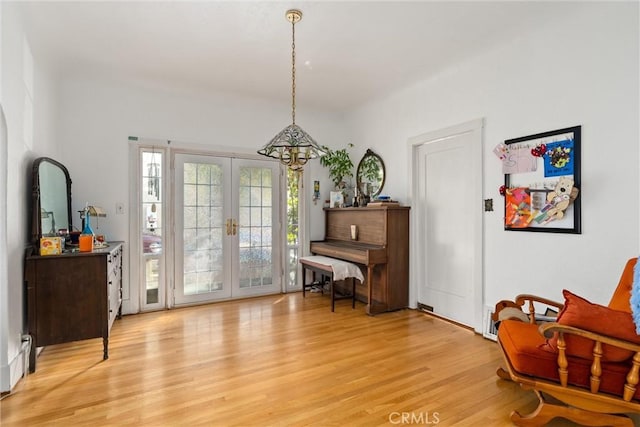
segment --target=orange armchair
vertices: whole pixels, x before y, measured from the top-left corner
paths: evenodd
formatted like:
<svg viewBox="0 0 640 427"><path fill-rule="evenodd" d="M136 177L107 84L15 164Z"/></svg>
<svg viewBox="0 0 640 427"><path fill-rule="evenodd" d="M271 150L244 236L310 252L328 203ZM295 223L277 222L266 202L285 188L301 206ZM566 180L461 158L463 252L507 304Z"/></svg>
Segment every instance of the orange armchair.
<svg viewBox="0 0 640 427"><path fill-rule="evenodd" d="M539 399L539 405L531 414L523 415L514 410L510 416L513 423L520 426L542 426L554 418L562 417L583 425L596 426L634 426L633 421L625 414L640 413L640 336L636 332L629 302L637 257L628 261L615 291L608 306L594 304L568 291L562 291L566 300L563 304L530 295L520 295L513 301L501 301L496 303L493 320L501 320L498 330L498 343L502 351L506 367L498 369L497 374L500 378L514 381L525 389L534 391ZM549 305L561 311L555 321L536 324L535 303Z"/></svg>

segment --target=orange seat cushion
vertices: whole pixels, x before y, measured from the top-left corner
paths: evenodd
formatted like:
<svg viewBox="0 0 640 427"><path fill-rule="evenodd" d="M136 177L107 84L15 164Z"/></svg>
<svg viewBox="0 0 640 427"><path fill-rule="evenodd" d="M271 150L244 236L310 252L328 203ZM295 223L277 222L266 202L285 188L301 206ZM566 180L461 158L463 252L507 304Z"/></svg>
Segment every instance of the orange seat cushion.
<svg viewBox="0 0 640 427"><path fill-rule="evenodd" d="M640 345L640 336L636 332L635 324L631 312L615 310L608 307L592 303L566 290L562 290L565 298L564 306L557 318L557 323L578 328L635 343ZM593 356L594 341L586 338L565 333L566 349L567 354L591 360ZM621 362L633 356L633 351L623 349L605 344L603 344L603 361ZM540 348L557 354L557 344L558 334L556 333Z"/></svg>
<svg viewBox="0 0 640 427"><path fill-rule="evenodd" d="M538 331L538 325L526 323L515 320L504 320L500 325L498 331L498 339L505 355L513 369L520 374L559 382L559 377L557 369L557 354L542 349L541 347L546 344L546 340ZM604 392L621 396L631 364L628 359L623 362L603 362L600 390ZM568 381L571 385L589 388L591 361L580 357L568 356ZM640 386L634 396L634 400L640 400Z"/></svg>

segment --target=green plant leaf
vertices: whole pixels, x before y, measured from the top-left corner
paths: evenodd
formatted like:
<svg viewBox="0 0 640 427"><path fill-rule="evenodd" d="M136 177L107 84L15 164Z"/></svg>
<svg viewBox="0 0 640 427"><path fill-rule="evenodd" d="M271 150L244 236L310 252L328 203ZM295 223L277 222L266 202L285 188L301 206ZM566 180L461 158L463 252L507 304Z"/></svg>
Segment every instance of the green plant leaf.
<svg viewBox="0 0 640 427"><path fill-rule="evenodd" d="M326 150L328 154L320 158L321 165L329 169L329 175L335 186L338 187L341 182L348 177L353 177L353 171L354 165L346 148L336 150L332 150L325 146L321 147ZM354 144L348 143L347 146L349 148L353 147Z"/></svg>

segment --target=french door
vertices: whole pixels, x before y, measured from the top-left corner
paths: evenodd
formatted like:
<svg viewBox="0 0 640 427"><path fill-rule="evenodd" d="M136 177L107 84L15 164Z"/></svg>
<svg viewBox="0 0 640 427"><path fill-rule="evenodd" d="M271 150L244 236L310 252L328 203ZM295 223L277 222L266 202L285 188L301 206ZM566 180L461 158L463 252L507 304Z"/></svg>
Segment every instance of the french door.
<svg viewBox="0 0 640 427"><path fill-rule="evenodd" d="M274 162L203 155L176 153L174 157L174 265L174 305L185 304L281 292L282 271L281 258L282 236L280 224L279 166Z"/></svg>

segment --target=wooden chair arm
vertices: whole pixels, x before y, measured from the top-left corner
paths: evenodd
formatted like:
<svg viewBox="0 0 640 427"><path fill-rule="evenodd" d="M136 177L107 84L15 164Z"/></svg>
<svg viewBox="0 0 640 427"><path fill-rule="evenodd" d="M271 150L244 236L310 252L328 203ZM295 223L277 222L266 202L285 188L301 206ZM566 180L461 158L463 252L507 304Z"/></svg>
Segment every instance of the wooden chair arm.
<svg viewBox="0 0 640 427"><path fill-rule="evenodd" d="M598 342L606 344L631 351L635 353L640 352L640 344L638 344L609 336L566 325L559 324L554 322L540 324L542 325L537 328L541 335L548 338L552 336L554 332L560 332L580 336Z"/></svg>
<svg viewBox="0 0 640 427"><path fill-rule="evenodd" d="M561 303L545 298L527 294L521 294L516 297L514 301L506 300L499 301L495 306L494 312L492 315L492 321L499 321L499 313L504 309L510 307L519 309L524 313L528 314L530 323L535 324L535 307L534 303L540 303L548 306L555 307L559 312L565 306ZM528 311L523 310L526 302L528 302Z"/></svg>
<svg viewBox="0 0 640 427"><path fill-rule="evenodd" d="M629 402L635 395L638 384L640 380L640 345L627 341L573 327L553 322L539 325L538 330L543 336L547 337L556 332L558 333L557 346L558 351L557 364L560 383L562 387L567 387L569 375L569 361L567 357L567 345L564 335L567 334L576 335L593 340L594 344L592 352L593 358L590 369L591 374L589 378L589 387L591 394L598 394L603 374L602 364L603 352L603 344L629 350L634 353L629 369L626 375L626 381L623 387L620 391L624 401Z"/></svg>
<svg viewBox="0 0 640 427"><path fill-rule="evenodd" d="M529 301L530 303L535 302L541 303L550 306L557 308L560 312L564 306L564 304L546 298L528 294L520 294L515 299L517 305L518 303L521 307L525 302Z"/></svg>

